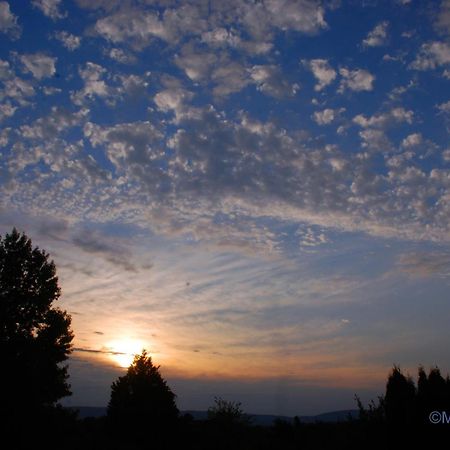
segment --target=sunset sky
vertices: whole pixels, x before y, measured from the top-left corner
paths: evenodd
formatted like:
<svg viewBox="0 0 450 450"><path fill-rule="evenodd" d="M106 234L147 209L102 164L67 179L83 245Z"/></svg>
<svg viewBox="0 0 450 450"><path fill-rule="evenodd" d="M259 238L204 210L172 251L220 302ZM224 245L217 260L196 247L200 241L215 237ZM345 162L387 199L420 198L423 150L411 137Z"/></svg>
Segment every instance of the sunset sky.
<svg viewBox="0 0 450 450"><path fill-rule="evenodd" d="M123 373L133 354L145 346L177 395L180 409L206 409L217 395L242 402L244 410L255 413L308 414L355 407L354 393L366 400L382 393L388 371L395 362L415 376L418 364L450 370L450 142L450 1L388 0L261 0L66 0L0 1L0 233L3 237L14 225L55 260L62 291L59 305L73 315L74 351L69 361L73 395L65 405L106 406L112 381Z"/></svg>

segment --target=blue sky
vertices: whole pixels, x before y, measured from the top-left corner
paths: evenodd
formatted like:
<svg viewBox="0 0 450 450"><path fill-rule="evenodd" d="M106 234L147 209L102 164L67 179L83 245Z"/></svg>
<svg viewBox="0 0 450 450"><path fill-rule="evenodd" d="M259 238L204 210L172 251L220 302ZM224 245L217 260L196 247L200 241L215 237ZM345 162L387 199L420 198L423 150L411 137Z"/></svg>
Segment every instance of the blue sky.
<svg viewBox="0 0 450 450"><path fill-rule="evenodd" d="M122 372L113 353L121 352L121 341L145 345L175 387L182 408L206 409L217 394L241 401L252 412L306 414L354 406L353 392L369 397L382 391L388 369L396 362L413 374L418 364L450 370L448 340L450 253L449 248L450 150L450 1L361 1L270 0L264 1L36 0L19 2L0 1L0 231L2 235L15 225L51 254L56 262L63 292L60 304L72 314L76 349L71 360L73 404L105 405L113 378ZM287 391L294 401L280 401Z"/></svg>

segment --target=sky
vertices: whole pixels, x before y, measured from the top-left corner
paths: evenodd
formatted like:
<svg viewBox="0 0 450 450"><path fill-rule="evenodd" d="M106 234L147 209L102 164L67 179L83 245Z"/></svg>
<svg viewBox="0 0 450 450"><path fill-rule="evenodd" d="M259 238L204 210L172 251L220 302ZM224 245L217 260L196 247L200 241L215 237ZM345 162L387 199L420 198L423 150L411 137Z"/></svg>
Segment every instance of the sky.
<svg viewBox="0 0 450 450"><path fill-rule="evenodd" d="M69 362L73 394L64 404L102 407L108 403L111 381L123 373L133 353L145 347L177 395L180 409L206 409L216 396L241 402L246 412L274 414L310 414L355 407L354 393L366 401L383 392L387 374L394 363L415 376L418 364L450 371L449 287L450 283L450 1L388 0L263 0L185 0L12 0L0 2L0 233L3 237L14 225L54 259L62 291L58 305L72 314L75 347Z"/></svg>

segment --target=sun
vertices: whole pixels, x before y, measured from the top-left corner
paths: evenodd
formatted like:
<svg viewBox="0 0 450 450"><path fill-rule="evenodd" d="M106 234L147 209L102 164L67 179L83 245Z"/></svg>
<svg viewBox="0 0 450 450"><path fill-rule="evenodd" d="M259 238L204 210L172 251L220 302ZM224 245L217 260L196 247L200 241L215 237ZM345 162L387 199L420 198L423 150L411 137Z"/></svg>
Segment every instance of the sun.
<svg viewBox="0 0 450 450"><path fill-rule="evenodd" d="M119 367L126 368L130 366L133 361L135 355L141 353L145 346L142 341L134 339L127 338L123 338L110 342L107 347L110 349L110 357Z"/></svg>

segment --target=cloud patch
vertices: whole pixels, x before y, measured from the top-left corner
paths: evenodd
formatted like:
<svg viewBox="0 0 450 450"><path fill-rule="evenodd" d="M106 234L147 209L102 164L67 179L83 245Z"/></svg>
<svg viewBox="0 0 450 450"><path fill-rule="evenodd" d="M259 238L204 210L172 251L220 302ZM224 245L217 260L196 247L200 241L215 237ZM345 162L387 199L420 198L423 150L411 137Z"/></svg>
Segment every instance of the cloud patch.
<svg viewBox="0 0 450 450"><path fill-rule="evenodd" d="M386 44L388 36L387 30L389 25L388 21L383 21L374 27L374 29L368 33L367 37L363 41L362 43L364 47L376 47L381 46Z"/></svg>
<svg viewBox="0 0 450 450"><path fill-rule="evenodd" d="M427 277L431 276L450 277L450 254L442 252L415 252L406 254L399 256L398 264L402 271L414 276L418 276Z"/></svg>
<svg viewBox="0 0 450 450"><path fill-rule="evenodd" d="M55 33L55 35L56 39L60 41L64 47L70 51L73 51L80 47L81 41L81 37L72 34L66 31L59 31Z"/></svg>
<svg viewBox="0 0 450 450"><path fill-rule="evenodd" d="M135 265L131 262L132 256L128 250L127 250L115 241L106 239L104 236L90 230L86 230L73 237L72 241L74 245L86 252L95 255L99 255L109 262L122 268L127 271L134 272L137 270Z"/></svg>
<svg viewBox="0 0 450 450"><path fill-rule="evenodd" d="M373 84L376 77L372 74L366 70L362 69L356 69L352 70L347 68L340 68L339 73L342 77L339 85L338 92L343 93L347 90L358 92L365 91L369 91L373 90Z"/></svg>
<svg viewBox="0 0 450 450"><path fill-rule="evenodd" d="M450 63L450 45L446 42L435 41L422 44L422 45L414 61L410 64L410 68L421 71L432 70Z"/></svg>
<svg viewBox="0 0 450 450"><path fill-rule="evenodd" d="M55 67L57 59L56 57L52 57L42 53L37 53L33 54L28 54L20 55L19 58L23 65L26 71L31 72L34 77L39 80L46 78L52 77L56 72L56 67Z"/></svg>
<svg viewBox="0 0 450 450"><path fill-rule="evenodd" d="M333 82L336 78L337 74L326 59L313 59L308 61L304 60L303 64L310 69L317 81L317 83L314 87L315 91L320 91Z"/></svg>
<svg viewBox="0 0 450 450"><path fill-rule="evenodd" d="M63 12L60 8L61 6L62 0L33 0L32 5L37 8L46 16L54 20L58 20L67 17L67 13Z"/></svg>
<svg viewBox="0 0 450 450"><path fill-rule="evenodd" d="M12 39L18 39L20 36L22 31L21 27L18 23L18 18L11 11L9 3L5 1L0 1L0 31L8 35Z"/></svg>

